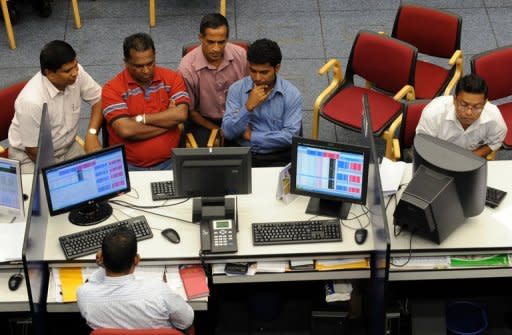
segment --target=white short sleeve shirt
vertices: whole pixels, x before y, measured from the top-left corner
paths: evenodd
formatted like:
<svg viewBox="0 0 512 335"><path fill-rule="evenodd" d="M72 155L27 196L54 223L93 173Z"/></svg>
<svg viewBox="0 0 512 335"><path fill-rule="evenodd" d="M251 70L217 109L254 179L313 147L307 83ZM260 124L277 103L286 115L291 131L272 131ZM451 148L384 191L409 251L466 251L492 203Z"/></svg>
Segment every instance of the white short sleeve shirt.
<svg viewBox="0 0 512 335"><path fill-rule="evenodd" d="M486 103L480 117L476 120L465 130L457 119L456 114L453 96L442 96L434 99L424 108L420 120L416 129L416 134L425 134L439 138L453 143L468 150L475 150L483 145L487 145L494 151L498 150L502 144L507 132L507 127L499 110L495 105L489 102Z"/></svg>
<svg viewBox="0 0 512 335"><path fill-rule="evenodd" d="M81 104L82 100L92 105L99 101L101 97L101 86L79 65L78 76L75 83L66 87L64 91L60 91L40 72L30 79L18 96L15 102L15 114L8 132L9 145L20 150L25 150L26 147L37 147L42 109L44 103L48 103L48 113L52 131L53 146L55 151L69 146L73 141L78 131L78 123L80 116Z"/></svg>

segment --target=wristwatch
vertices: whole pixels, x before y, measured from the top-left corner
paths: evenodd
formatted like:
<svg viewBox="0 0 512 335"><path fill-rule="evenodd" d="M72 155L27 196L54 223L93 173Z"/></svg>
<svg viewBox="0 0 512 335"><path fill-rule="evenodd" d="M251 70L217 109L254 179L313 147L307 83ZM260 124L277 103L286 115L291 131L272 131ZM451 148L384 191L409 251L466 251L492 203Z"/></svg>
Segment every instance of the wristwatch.
<svg viewBox="0 0 512 335"><path fill-rule="evenodd" d="M89 134L93 135L97 135L97 130L94 128L89 128L88 131Z"/></svg>
<svg viewBox="0 0 512 335"><path fill-rule="evenodd" d="M143 115L138 115L135 117L135 121L139 123L142 123L144 119Z"/></svg>

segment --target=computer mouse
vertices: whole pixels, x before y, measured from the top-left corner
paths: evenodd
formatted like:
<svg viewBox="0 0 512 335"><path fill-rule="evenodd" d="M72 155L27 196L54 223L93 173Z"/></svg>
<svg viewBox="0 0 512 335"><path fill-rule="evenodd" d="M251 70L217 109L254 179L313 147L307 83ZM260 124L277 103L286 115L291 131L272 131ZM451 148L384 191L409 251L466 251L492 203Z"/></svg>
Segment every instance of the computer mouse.
<svg viewBox="0 0 512 335"><path fill-rule="evenodd" d="M367 237L368 233L367 229L363 228L362 228L355 230L355 242L358 244L363 244L365 241Z"/></svg>
<svg viewBox="0 0 512 335"><path fill-rule="evenodd" d="M161 233L163 236L171 242L176 244L180 243L180 237L178 233L172 228L166 228L168 229L164 229Z"/></svg>
<svg viewBox="0 0 512 335"><path fill-rule="evenodd" d="M8 281L8 286L11 291L13 291L17 290L22 282L23 278L23 275L19 273L11 276Z"/></svg>

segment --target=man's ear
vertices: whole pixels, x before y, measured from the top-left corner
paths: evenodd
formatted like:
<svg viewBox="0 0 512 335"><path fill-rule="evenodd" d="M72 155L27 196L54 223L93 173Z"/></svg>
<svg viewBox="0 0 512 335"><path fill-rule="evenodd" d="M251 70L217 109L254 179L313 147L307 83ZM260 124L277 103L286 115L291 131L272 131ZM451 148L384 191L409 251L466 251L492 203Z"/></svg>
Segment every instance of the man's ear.
<svg viewBox="0 0 512 335"><path fill-rule="evenodd" d="M201 41L202 41L203 36L200 32L198 35L198 40Z"/></svg>
<svg viewBox="0 0 512 335"><path fill-rule="evenodd" d="M275 70L276 74L279 72L281 64L277 64L275 67Z"/></svg>
<svg viewBox="0 0 512 335"><path fill-rule="evenodd" d="M97 250L96 257L96 262L98 265L103 267L103 257L102 252L100 249L98 252Z"/></svg>
<svg viewBox="0 0 512 335"><path fill-rule="evenodd" d="M139 264L140 260L140 254L139 256L138 252L134 258L134 265L137 266Z"/></svg>

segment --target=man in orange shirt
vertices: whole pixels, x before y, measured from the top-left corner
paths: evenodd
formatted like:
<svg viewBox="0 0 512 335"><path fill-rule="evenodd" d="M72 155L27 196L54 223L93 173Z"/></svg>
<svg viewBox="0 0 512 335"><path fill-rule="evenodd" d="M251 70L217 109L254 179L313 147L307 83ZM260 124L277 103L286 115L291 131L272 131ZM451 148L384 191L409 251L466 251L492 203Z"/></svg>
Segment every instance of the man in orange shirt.
<svg viewBox="0 0 512 335"><path fill-rule="evenodd" d="M103 87L102 96L102 108L109 135L109 146L121 143L125 144L127 160L130 170L159 170L172 169L172 149L178 146L180 139L178 124L186 120L188 116L188 105L190 101L183 78L175 72L155 65L155 49L153 41L149 35L144 33L137 33L126 38L123 45L125 69Z"/></svg>

